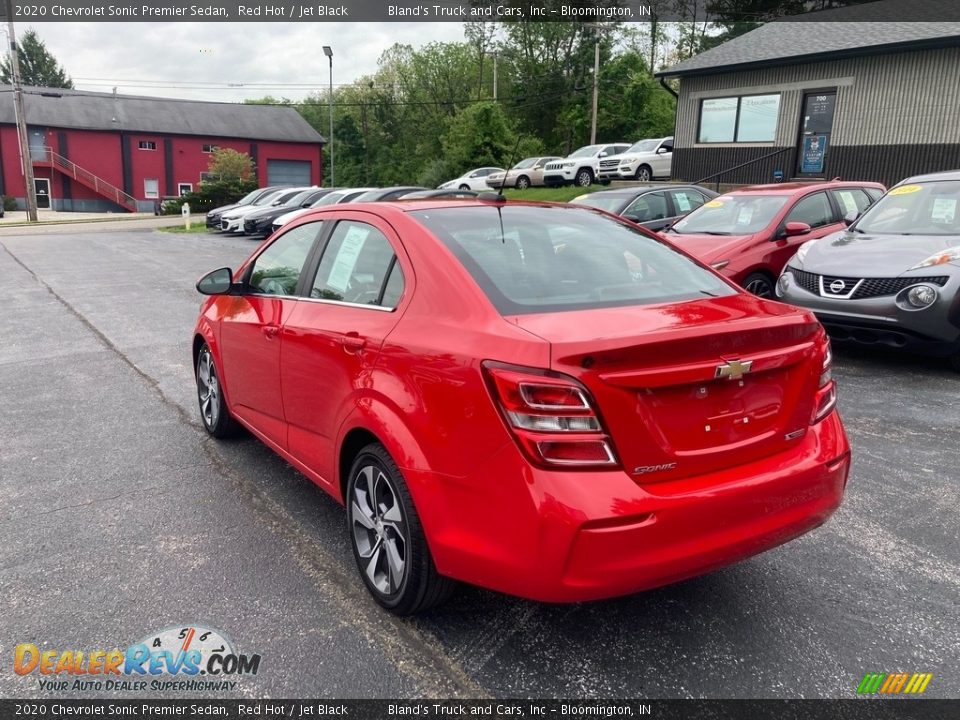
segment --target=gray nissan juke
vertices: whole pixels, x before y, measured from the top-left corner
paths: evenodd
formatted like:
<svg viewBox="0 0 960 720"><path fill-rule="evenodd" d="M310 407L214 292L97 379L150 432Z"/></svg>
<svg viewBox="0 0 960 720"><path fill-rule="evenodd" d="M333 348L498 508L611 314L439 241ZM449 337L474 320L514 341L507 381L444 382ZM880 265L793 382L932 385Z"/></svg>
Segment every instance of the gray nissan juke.
<svg viewBox="0 0 960 720"><path fill-rule="evenodd" d="M780 300L812 310L834 341L888 347L947 357L955 370L960 371L960 177L960 170L912 177L899 183L858 217L854 207L846 217L847 229L804 244L784 268L775 290Z"/></svg>

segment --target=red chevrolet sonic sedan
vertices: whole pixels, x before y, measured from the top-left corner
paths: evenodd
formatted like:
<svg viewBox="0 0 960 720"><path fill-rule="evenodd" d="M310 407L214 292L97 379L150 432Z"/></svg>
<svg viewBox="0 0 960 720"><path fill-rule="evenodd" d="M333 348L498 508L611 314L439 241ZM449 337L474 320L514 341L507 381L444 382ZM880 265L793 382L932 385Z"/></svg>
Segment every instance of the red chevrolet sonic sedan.
<svg viewBox="0 0 960 720"><path fill-rule="evenodd" d="M849 468L850 449L837 411L828 340L810 312L752 296L648 231L591 209L482 199L332 206L303 215L263 244L235 273L224 267L199 280L198 290L211 296L202 307L192 346L203 425L218 438L243 425L346 507L349 534L361 578L378 603L398 614L414 613L443 601L458 580L545 602L581 601L630 593L701 574L783 543L823 523L840 504Z"/></svg>

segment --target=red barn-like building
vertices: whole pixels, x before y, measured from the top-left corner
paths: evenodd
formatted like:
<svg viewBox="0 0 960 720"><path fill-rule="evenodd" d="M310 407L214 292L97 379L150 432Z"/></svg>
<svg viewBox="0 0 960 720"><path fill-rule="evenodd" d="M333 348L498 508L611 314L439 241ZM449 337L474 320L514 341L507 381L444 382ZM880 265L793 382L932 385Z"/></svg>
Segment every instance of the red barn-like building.
<svg viewBox="0 0 960 720"><path fill-rule="evenodd" d="M30 159L34 168L39 206L66 211L100 212L115 211L153 211L159 199L193 190L206 176L211 151L220 146L250 154L256 166L258 184L320 185L322 174L322 147L325 141L293 108L132 96L61 89L24 88L24 100ZM0 86L0 194L13 196L23 208L25 191L11 88Z"/></svg>

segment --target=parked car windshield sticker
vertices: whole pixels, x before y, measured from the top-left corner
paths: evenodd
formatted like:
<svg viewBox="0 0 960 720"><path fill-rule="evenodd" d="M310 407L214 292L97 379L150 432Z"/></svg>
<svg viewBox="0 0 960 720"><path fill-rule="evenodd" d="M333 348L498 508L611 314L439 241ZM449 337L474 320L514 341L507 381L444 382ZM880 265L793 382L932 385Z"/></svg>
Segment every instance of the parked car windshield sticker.
<svg viewBox="0 0 960 720"><path fill-rule="evenodd" d="M370 230L352 225L347 232L339 250L327 283L330 287L342 293L347 290L356 263Z"/></svg>
<svg viewBox="0 0 960 720"><path fill-rule="evenodd" d="M923 188L919 185L913 184L915 185L906 185L895 188L889 191L888 195L892 196L909 194L914 193L919 191Z"/></svg>
<svg viewBox="0 0 960 720"><path fill-rule="evenodd" d="M724 203L721 201L715 199L705 203L705 207L716 208L723 207Z"/></svg>
<svg viewBox="0 0 960 720"><path fill-rule="evenodd" d="M859 209L851 191L840 190L842 191L837 191L836 195L838 199L843 206L843 214L845 215L851 212L858 212Z"/></svg>
<svg viewBox="0 0 960 720"><path fill-rule="evenodd" d="M678 207L681 212L688 212L691 208L691 204L689 199L687 195L683 193L674 193L674 199Z"/></svg>
<svg viewBox="0 0 960 720"><path fill-rule="evenodd" d="M749 225L753 217L753 208L750 206L745 206L740 208L737 218L737 225Z"/></svg>
<svg viewBox="0 0 960 720"><path fill-rule="evenodd" d="M954 222L957 200L953 198L938 197L933 200L933 204L931 210L931 218L934 222L950 224Z"/></svg>

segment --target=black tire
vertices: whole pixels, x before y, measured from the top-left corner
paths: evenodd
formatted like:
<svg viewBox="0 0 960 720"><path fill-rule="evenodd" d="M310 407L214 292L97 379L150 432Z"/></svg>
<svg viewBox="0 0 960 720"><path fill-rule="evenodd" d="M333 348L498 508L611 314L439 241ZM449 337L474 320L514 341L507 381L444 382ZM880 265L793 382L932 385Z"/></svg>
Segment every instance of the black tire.
<svg viewBox="0 0 960 720"><path fill-rule="evenodd" d="M204 342L198 354L195 371L195 375L201 420L206 431L215 438L222 439L235 436L239 432L240 427L227 408L213 356L208 345ZM213 393L207 393L212 383Z"/></svg>
<svg viewBox="0 0 960 720"><path fill-rule="evenodd" d="M948 360L950 367L956 372L960 373L960 351L950 356Z"/></svg>
<svg viewBox="0 0 960 720"><path fill-rule="evenodd" d="M652 170L649 166L645 165L640 165L637 170L633 178L638 181L645 182L652 180Z"/></svg>
<svg viewBox="0 0 960 720"><path fill-rule="evenodd" d="M767 299L775 299L775 283L767 274L760 272L756 272L748 276L744 281L743 286L746 290L759 297Z"/></svg>
<svg viewBox="0 0 960 720"><path fill-rule="evenodd" d="M526 189L530 187L530 181L528 177L524 175L522 175L517 178L515 185L515 188L521 190Z"/></svg>
<svg viewBox="0 0 960 720"><path fill-rule="evenodd" d="M578 170L574 180L574 184L580 187L588 187L592 184L594 179L592 171L588 168L582 168Z"/></svg>
<svg viewBox="0 0 960 720"><path fill-rule="evenodd" d="M410 615L424 611L447 600L456 588L457 582L440 575L436 569L415 507L401 472L385 448L378 443L371 443L359 452L351 467L345 498L348 530L355 560L362 580L378 604L397 615ZM390 557L401 560L402 566L398 569Z"/></svg>
<svg viewBox="0 0 960 720"><path fill-rule="evenodd" d="M470 190L470 186L466 184L461 184L458 189L463 190Z"/></svg>

